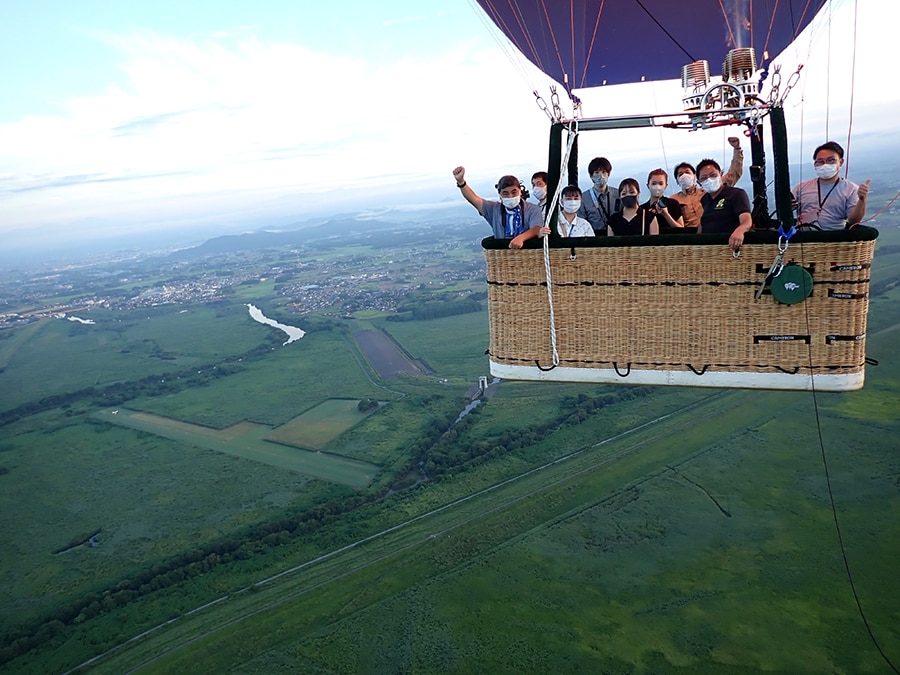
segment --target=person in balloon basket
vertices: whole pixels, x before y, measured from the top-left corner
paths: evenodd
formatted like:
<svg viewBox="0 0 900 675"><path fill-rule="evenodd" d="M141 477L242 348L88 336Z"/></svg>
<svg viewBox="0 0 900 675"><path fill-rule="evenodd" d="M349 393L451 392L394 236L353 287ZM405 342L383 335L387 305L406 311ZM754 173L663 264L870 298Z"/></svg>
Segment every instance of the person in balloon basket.
<svg viewBox="0 0 900 675"><path fill-rule="evenodd" d="M793 190L794 205L798 212L799 227L803 228L818 229L828 231L848 229L858 224L865 216L870 179L859 185L840 177L839 173L844 161L844 149L836 142L827 142L815 149L813 156L816 178L801 182Z"/></svg>
<svg viewBox="0 0 900 675"><path fill-rule="evenodd" d="M547 172L543 171L539 171L532 174L531 181L532 188L531 192L537 201L538 206L541 208L542 214L546 215L547 203L547 191L549 176Z"/></svg>
<svg viewBox="0 0 900 675"><path fill-rule="evenodd" d="M577 215L580 209L582 201L582 194L578 186L570 185L563 189L561 196L561 205L558 218L558 232L561 237L592 237L596 235L590 222Z"/></svg>
<svg viewBox="0 0 900 675"><path fill-rule="evenodd" d="M699 226L703 211L701 200L704 192L697 179L699 168L695 170L693 166L685 161L675 166L674 172L675 180L681 190L672 195L670 199L678 202L682 208L684 227L694 228ZM733 149L733 154L729 169L722 177L723 183L730 186L735 186L743 174L743 151L738 137L728 137L728 142Z"/></svg>
<svg viewBox="0 0 900 675"><path fill-rule="evenodd" d="M745 233L751 229L752 225L750 202L747 193L742 189L725 184L720 166L714 159L704 159L697 165L697 173L700 180L700 185L704 191L701 201L703 212L697 234L724 233L729 235L729 246L734 251L739 251L743 243Z"/></svg>
<svg viewBox="0 0 900 675"><path fill-rule="evenodd" d="M614 213L621 210L618 189L608 186L608 182L612 169L611 162L606 157L596 157L589 162L588 172L593 184L591 188L582 192L582 206L577 215L587 220L591 223L596 235L601 236L607 234L607 224L610 217Z"/></svg>
<svg viewBox="0 0 900 675"><path fill-rule="evenodd" d="M651 171L648 175L647 185L650 195L649 200L640 206L654 216L659 230L665 227L684 229L684 223L681 206L677 201L665 198L664 194L668 184L668 173L660 167Z"/></svg>
<svg viewBox="0 0 900 675"><path fill-rule="evenodd" d="M620 184L618 188L622 209L611 215L607 224L609 236L639 235L655 235L659 234L656 215L648 212L643 206L639 205L640 190L638 182L635 178L626 178Z"/></svg>
<svg viewBox="0 0 900 675"><path fill-rule="evenodd" d="M496 185L500 198L499 202L480 198L465 181L465 167L459 166L453 170L453 175L463 196L491 226L494 239L510 239L509 248L520 249L526 240L548 234L550 229L543 227L541 206L526 201L519 181L515 176L509 175L502 176Z"/></svg>

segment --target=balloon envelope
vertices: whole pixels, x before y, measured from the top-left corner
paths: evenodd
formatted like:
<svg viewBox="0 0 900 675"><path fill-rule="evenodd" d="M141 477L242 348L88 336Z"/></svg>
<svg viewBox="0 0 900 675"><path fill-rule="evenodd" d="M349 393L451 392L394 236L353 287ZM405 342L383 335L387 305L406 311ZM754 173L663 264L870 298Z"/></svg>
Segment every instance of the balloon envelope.
<svg viewBox="0 0 900 675"><path fill-rule="evenodd" d="M482 9L524 55L551 78L572 88L680 78L683 65L702 59L709 60L711 75L719 74L727 52L736 47L755 47L757 62L762 60L766 51L771 59L786 48L822 8L828 0L570 0L562 2L551 0L477 0Z"/></svg>

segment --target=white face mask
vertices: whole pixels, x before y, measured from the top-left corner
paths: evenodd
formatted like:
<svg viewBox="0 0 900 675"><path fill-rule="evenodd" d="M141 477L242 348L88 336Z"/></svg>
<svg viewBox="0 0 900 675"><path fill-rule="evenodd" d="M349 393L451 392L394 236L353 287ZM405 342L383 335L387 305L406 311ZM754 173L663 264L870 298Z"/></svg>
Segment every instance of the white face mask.
<svg viewBox="0 0 900 675"><path fill-rule="evenodd" d="M720 175L715 177L711 177L701 182L701 186L705 192L712 194L718 191L721 187L721 179Z"/></svg>
<svg viewBox="0 0 900 675"><path fill-rule="evenodd" d="M690 173L684 173L678 177L677 182L681 189L687 191L695 185L695 180L694 176Z"/></svg>
<svg viewBox="0 0 900 675"><path fill-rule="evenodd" d="M576 213L579 209L581 205L581 200L577 199L570 199L562 201L563 210L567 213Z"/></svg>
<svg viewBox="0 0 900 675"><path fill-rule="evenodd" d="M521 199L520 195L515 197L501 197L501 201L504 206L509 209L515 209L519 204Z"/></svg>
<svg viewBox="0 0 900 675"><path fill-rule="evenodd" d="M542 201L546 196L546 188L539 186L533 186L532 192L537 199Z"/></svg>
<svg viewBox="0 0 900 675"><path fill-rule="evenodd" d="M650 193L652 197L658 197L662 196L665 190L664 186L657 184L652 184L648 186Z"/></svg>
<svg viewBox="0 0 900 675"><path fill-rule="evenodd" d="M838 173L839 169L838 163L828 165L830 164L825 164L813 167L818 178L828 180L834 177Z"/></svg>
<svg viewBox="0 0 900 675"><path fill-rule="evenodd" d="M607 185L608 175L603 173L599 173L592 176L591 178L594 185L598 188L602 188Z"/></svg>

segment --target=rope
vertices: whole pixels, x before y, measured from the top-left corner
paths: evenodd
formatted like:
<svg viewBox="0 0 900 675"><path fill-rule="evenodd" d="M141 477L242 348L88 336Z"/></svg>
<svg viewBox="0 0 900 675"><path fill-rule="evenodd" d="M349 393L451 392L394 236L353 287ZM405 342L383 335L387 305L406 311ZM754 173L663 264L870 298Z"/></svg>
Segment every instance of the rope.
<svg viewBox="0 0 900 675"><path fill-rule="evenodd" d="M470 7L484 26L488 34L492 37L499 48L525 82L529 89L533 91L539 88L538 81L533 77L534 71L531 63L524 55L525 51L508 39L499 27L491 21L490 15L496 16L499 23L509 27L502 20L499 13L493 5L489 3L488 7L482 8L476 0L469 0ZM552 78L541 72L544 77L544 84L553 84ZM523 29L526 39L530 39L528 31ZM538 70L543 72L543 64L539 64ZM538 52L534 50L535 58L539 60Z"/></svg>
<svg viewBox="0 0 900 675"><path fill-rule="evenodd" d="M652 12L645 7L641 0L635 0L636 3L657 26L671 41L674 45L679 48L692 63L697 60L658 20L655 12ZM731 38L734 45L734 37L732 33ZM731 27L728 25L729 32L731 33ZM728 24L727 15L726 16L726 24Z"/></svg>
<svg viewBox="0 0 900 675"><path fill-rule="evenodd" d="M811 390L813 398L816 424L821 456L831 508L835 530L849 585L860 617L873 644L884 661L894 673L900 674L900 670L896 667L881 646L875 636L864 611L857 591L855 582L847 555L846 548L840 527L827 458L821 424L815 379L813 372L812 342L808 346ZM811 325L808 303L804 303L805 313L808 333ZM799 243L801 266L806 267L803 243Z"/></svg>
<svg viewBox="0 0 900 675"><path fill-rule="evenodd" d="M591 35L590 44L585 57L585 64L589 63L592 57L593 51L595 44L599 26L601 15L602 17L605 1L606 0L600 0L600 5L597 13L597 17ZM577 88L585 86L587 74L587 67L585 67L584 71L581 75L581 80L576 87Z"/></svg>
<svg viewBox="0 0 900 675"><path fill-rule="evenodd" d="M881 209L876 213L863 219L860 223L865 223L870 221L874 219L878 216L885 212L900 196L900 190L882 209Z"/></svg>
<svg viewBox="0 0 900 675"><path fill-rule="evenodd" d="M849 108L849 116L846 147L846 151L847 159L845 163L845 178L849 176L850 160L851 156L850 147L853 122L856 64L857 42L857 22L858 0L854 4L854 17L853 40L850 95Z"/></svg>
<svg viewBox="0 0 900 675"><path fill-rule="evenodd" d="M552 362L554 367L558 366L560 361L557 346L557 338L555 326L555 319L552 295L552 288L551 273L549 253L549 236L543 237L543 248L545 272L547 281L547 291L549 310L550 333L552 356Z"/></svg>
<svg viewBox="0 0 900 675"><path fill-rule="evenodd" d="M827 44L826 79L826 110L825 133L825 138L830 138L829 128L830 124L830 95L831 73L831 40L832 10L832 3L829 3L829 13L827 27L827 35L828 39Z"/></svg>
<svg viewBox="0 0 900 675"><path fill-rule="evenodd" d="M660 144L663 157L663 164L666 170L669 171L669 167L663 134L663 130L662 126L657 126ZM654 112L658 114L660 110L656 95L656 83L651 81L651 90L653 98L653 102Z"/></svg>
<svg viewBox="0 0 900 675"><path fill-rule="evenodd" d="M543 236L543 253L549 312L549 324L553 367L559 366L560 361L557 346L557 339L552 291L552 282L549 249L549 236ZM550 228L551 220L559 201L563 188L561 179L567 168L571 151L578 134L578 121L573 119L569 124L566 151L562 159L559 174L560 178L557 182L557 187L552 199L547 205L547 211L545 219L545 227Z"/></svg>

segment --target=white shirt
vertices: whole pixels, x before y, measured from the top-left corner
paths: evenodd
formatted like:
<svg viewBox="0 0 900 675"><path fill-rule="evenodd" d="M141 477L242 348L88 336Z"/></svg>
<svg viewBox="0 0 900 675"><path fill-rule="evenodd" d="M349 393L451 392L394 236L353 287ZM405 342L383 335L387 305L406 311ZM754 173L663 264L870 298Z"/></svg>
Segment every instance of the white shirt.
<svg viewBox="0 0 900 675"><path fill-rule="evenodd" d="M594 231L589 221L576 215L571 224L566 219L563 213L560 211L559 216L558 228L560 236L565 237L582 237L595 236Z"/></svg>

